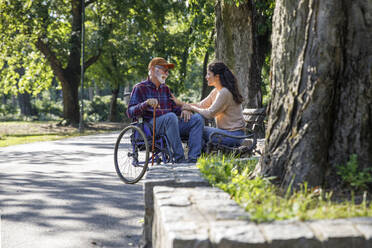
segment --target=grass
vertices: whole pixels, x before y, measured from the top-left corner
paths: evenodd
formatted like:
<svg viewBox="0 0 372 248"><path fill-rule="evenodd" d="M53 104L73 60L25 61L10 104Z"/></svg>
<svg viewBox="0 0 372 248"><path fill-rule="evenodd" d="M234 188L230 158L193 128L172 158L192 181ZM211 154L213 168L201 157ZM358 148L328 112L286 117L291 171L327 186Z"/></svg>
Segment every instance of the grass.
<svg viewBox="0 0 372 248"><path fill-rule="evenodd" d="M65 135L59 134L50 134L30 135L23 135L17 136L13 135L9 136L2 136L0 139L0 147L4 147L14 145L30 143L34 142L47 141L56 140L82 135L78 133L74 134L69 133L71 134L63 134Z"/></svg>
<svg viewBox="0 0 372 248"><path fill-rule="evenodd" d="M205 177L212 185L220 188L230 194L231 198L233 199L249 213L251 220L258 222L265 222L277 220L295 219L299 220L328 219L358 217L365 216L372 216L372 205L367 199L367 193L363 193L363 199L359 205L355 203L354 196L350 201L346 200L337 202L332 200L333 192L326 192L320 188L310 189L306 183L302 185L301 189L292 193L288 192L284 192L270 182L270 178L255 177L253 180L249 178L258 160L240 161L232 157L216 156L199 158L197 165Z"/></svg>
<svg viewBox="0 0 372 248"><path fill-rule="evenodd" d="M4 147L13 145L30 143L34 142L45 141L57 140L76 136L87 135L111 131L118 130L122 128L124 124L120 123L100 122L102 123L88 123L83 134L82 135L76 127L68 126L58 126L56 122L33 122L22 121L18 122L0 122L0 147Z"/></svg>

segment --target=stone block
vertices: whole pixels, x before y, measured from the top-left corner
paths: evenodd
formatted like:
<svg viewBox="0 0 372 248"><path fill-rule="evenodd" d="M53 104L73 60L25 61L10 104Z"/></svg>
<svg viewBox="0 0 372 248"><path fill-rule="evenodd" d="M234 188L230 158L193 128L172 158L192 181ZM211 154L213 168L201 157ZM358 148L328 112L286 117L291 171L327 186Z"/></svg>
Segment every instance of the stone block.
<svg viewBox="0 0 372 248"><path fill-rule="evenodd" d="M220 248L268 248L269 246L264 237L258 228L256 224L246 221L217 221L215 222L211 222L210 226L210 239L212 243L213 247Z"/></svg>
<svg viewBox="0 0 372 248"><path fill-rule="evenodd" d="M145 176L143 183L145 206L145 213L143 233L143 239L145 244L149 247L151 247L152 234L152 230L154 214L153 189L157 186L185 187L206 186L210 184L200 176L197 175L201 174L194 164L164 164L158 165L150 166L148 171ZM177 180L175 179L177 174Z"/></svg>
<svg viewBox="0 0 372 248"><path fill-rule="evenodd" d="M320 220L307 222L317 237L318 239L322 241L323 247L328 248L335 248L333 247L342 248L359 248L364 246L365 242L364 238L362 235L353 225L348 219L337 219L333 220Z"/></svg>
<svg viewBox="0 0 372 248"><path fill-rule="evenodd" d="M372 218L370 217L360 217L358 218L350 218L349 220L360 233L364 236L365 242L364 247L367 248L367 247L370 248L372 247Z"/></svg>
<svg viewBox="0 0 372 248"><path fill-rule="evenodd" d="M322 247L320 242L316 238L309 227L302 222L296 221L276 221L276 222L260 224L257 226L260 228L270 244L270 247L281 248L295 248L299 247L304 248Z"/></svg>
<svg viewBox="0 0 372 248"><path fill-rule="evenodd" d="M194 248L212 248L209 238L208 233L208 229L201 225L196 224L196 222L184 222L180 223L174 223L171 225L165 225L165 236L166 240L161 245L156 247L175 248L183 248L187 247Z"/></svg>
<svg viewBox="0 0 372 248"><path fill-rule="evenodd" d="M189 199L190 194L190 190L183 188L172 188L159 186L154 188L154 220L152 238L152 242L155 247L210 247L210 244L208 236L208 225L203 217L197 210Z"/></svg>
<svg viewBox="0 0 372 248"><path fill-rule="evenodd" d="M209 199L211 200L202 200L198 201L196 207L203 215L207 219L211 221L230 220L249 220L249 215L245 212L243 208L233 201L229 199L225 201L216 199L216 200Z"/></svg>

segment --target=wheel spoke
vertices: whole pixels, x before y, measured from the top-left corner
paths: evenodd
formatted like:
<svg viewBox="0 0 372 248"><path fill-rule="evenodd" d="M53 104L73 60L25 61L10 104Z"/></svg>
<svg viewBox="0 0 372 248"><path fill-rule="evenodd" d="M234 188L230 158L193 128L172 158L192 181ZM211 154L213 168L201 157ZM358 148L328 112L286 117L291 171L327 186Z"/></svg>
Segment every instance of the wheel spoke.
<svg viewBox="0 0 372 248"><path fill-rule="evenodd" d="M127 126L121 133L118 138L115 148L115 166L118 176L126 183L135 183L140 180L143 176L146 170L148 165L149 155L149 147L146 139L144 134L141 129L136 126Z"/></svg>

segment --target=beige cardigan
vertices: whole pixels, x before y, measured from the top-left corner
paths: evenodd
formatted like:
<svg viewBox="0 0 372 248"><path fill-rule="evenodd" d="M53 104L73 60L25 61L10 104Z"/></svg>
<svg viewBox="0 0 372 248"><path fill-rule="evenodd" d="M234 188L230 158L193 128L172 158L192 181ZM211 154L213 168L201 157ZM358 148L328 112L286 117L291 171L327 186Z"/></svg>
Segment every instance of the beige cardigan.
<svg viewBox="0 0 372 248"><path fill-rule="evenodd" d="M242 112L242 105L237 103L233 100L233 96L227 88L224 87L219 91L215 88L207 97L200 102L196 104L191 105L192 110L199 113L206 118L209 119L215 118L216 126L221 129L232 131L240 130L245 127L245 123Z"/></svg>

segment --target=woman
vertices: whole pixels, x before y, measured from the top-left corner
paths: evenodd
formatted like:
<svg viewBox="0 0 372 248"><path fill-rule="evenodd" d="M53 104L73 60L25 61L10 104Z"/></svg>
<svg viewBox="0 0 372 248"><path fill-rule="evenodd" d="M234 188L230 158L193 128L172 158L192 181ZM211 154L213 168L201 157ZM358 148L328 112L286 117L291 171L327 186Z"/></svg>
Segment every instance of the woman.
<svg viewBox="0 0 372 248"><path fill-rule="evenodd" d="M200 114L208 119L214 118L217 128L209 127L205 127L203 133L203 138L205 142L208 142L210 134L217 132L221 132L229 135L240 136L245 135L244 131L245 123L242 112L242 106L243 98L239 91L236 77L224 63L220 62L214 62L208 65L208 69L206 77L209 86L213 86L214 88L210 94L204 99L201 102L192 104L183 103L174 97L173 98L177 105L182 105L183 110L189 110ZM242 140L222 136L221 143L228 146L237 146L241 144Z"/></svg>

